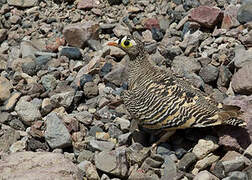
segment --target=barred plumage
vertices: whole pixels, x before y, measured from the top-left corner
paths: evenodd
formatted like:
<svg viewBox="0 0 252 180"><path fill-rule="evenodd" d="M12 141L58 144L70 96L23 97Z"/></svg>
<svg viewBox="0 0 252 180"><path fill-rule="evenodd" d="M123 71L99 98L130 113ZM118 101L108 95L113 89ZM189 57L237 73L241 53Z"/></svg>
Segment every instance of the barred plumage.
<svg viewBox="0 0 252 180"><path fill-rule="evenodd" d="M149 129L166 130L171 130L188 128L193 127L203 127L224 124L228 124L238 126L244 126L245 122L239 118L241 112L235 107L227 107L217 103L200 90L194 87L188 82L185 79L177 77L171 73L165 70L155 66L149 62L147 52L144 51L143 43L137 39L122 38L117 46L124 50L130 56L129 65L129 89L123 93L123 99L126 106L131 115L144 127ZM128 46L123 43L127 42ZM110 43L112 45L116 44Z"/></svg>

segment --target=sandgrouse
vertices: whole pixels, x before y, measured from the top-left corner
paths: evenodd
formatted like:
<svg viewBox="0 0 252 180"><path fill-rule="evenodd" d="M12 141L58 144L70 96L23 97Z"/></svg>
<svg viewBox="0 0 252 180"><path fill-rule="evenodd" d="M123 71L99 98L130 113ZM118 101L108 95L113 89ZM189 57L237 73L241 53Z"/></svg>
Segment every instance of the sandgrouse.
<svg viewBox="0 0 252 180"><path fill-rule="evenodd" d="M144 48L144 44L137 38L129 37L125 36L117 41L107 43L111 46L117 46L127 53L129 57L129 69L128 90L123 92L122 98L126 107L134 119L142 126L148 129L163 130L168 131L156 144L164 141L174 133L176 129L182 129L196 127L204 127L225 124L237 126L245 126L246 124L240 117L241 113L237 107L231 106L225 106L217 103L203 92L193 86L186 80L178 77L169 72L154 65L148 60L148 54Z"/></svg>

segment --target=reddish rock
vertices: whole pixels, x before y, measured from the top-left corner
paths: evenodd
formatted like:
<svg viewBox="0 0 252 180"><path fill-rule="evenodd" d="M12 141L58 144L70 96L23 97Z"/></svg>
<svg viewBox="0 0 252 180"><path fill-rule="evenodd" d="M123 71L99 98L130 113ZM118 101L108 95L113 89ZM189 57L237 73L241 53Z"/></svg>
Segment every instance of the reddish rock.
<svg viewBox="0 0 252 180"><path fill-rule="evenodd" d="M237 16L238 8L236 6L232 5L231 5L227 7L224 13L224 16L222 22L221 28L224 29L229 29L233 27L236 27L240 25L239 21L237 20Z"/></svg>
<svg viewBox="0 0 252 180"><path fill-rule="evenodd" d="M226 105L238 106L243 113L241 117L243 119L247 122L247 127L245 128L234 127L230 126L222 127L217 129L217 132L219 136L219 144L224 146L226 149L239 150L247 148L251 143L252 139L252 96L248 96L242 95L244 96L231 96L225 99L223 102Z"/></svg>
<svg viewBox="0 0 252 180"><path fill-rule="evenodd" d="M146 29L150 29L150 31L153 27L154 28L160 29L159 21L155 18L147 18L149 19L145 19L144 22L144 26Z"/></svg>
<svg viewBox="0 0 252 180"><path fill-rule="evenodd" d="M63 30L63 34L65 39L70 46L78 47L82 48L85 44L86 45L88 40L91 39L97 39L99 34L99 31L100 29L98 24L92 21L87 21L87 22L80 24L71 24L66 26Z"/></svg>
<svg viewBox="0 0 252 180"><path fill-rule="evenodd" d="M237 93L244 94L251 94L252 92L252 75L251 77L252 62L248 62L246 66L244 66L235 73L232 78L232 82L231 80L233 90Z"/></svg>
<svg viewBox="0 0 252 180"><path fill-rule="evenodd" d="M60 45L61 46L65 45L65 40L66 39L57 37L54 42L50 43L49 42L46 46L46 49L50 51L51 52L57 52Z"/></svg>
<svg viewBox="0 0 252 180"><path fill-rule="evenodd" d="M79 180L83 179L81 173L80 169L69 160L70 159L65 158L63 154L46 152L17 152L19 153L14 153L10 155L3 156L0 161L0 179L23 179L30 180L34 179L35 176L37 180L54 179L74 179Z"/></svg>
<svg viewBox="0 0 252 180"><path fill-rule="evenodd" d="M99 5L99 0L82 0L78 1L78 3L77 8L80 9L88 10L93 8L97 8Z"/></svg>
<svg viewBox="0 0 252 180"><path fill-rule="evenodd" d="M192 10L190 15L189 18L192 22L193 21L197 22L202 25L201 26L209 28L212 28L219 22L223 19L223 15L222 11L218 8L206 6L200 6Z"/></svg>

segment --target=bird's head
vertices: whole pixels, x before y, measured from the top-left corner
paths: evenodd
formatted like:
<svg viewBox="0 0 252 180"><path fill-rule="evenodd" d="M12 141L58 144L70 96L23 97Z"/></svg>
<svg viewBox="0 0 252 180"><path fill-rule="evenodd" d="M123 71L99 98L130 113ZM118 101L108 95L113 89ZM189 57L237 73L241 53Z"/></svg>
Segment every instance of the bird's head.
<svg viewBox="0 0 252 180"><path fill-rule="evenodd" d="M108 42L107 45L112 46L114 46L118 47L124 51L129 55L130 59L130 60L134 60L139 54L140 53L142 52L144 48L142 47L142 43L138 39L130 37L131 36L125 36L120 38L116 41L112 42Z"/></svg>

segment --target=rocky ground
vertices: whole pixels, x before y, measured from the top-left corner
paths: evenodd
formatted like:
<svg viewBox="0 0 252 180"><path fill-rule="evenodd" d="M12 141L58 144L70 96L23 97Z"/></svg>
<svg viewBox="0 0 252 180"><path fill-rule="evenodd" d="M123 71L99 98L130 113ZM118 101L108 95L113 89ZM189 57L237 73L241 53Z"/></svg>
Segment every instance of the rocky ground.
<svg viewBox="0 0 252 180"><path fill-rule="evenodd" d="M252 2L248 0L92 0L67 1L37 0L0 0L0 140L0 179L40 179L89 179L93 180L140 179L226 180L252 180L252 175L252 48ZM154 63L186 78L217 101L226 104L239 106L244 113L243 117L248 124L246 129L234 127L220 127L180 130L168 142L160 145L155 153L150 151L150 145L157 139L144 130L135 130L130 116L120 98L120 93L127 88L127 56L118 48L105 46L107 41L116 39L122 35L129 35L134 31L139 32Z"/></svg>

